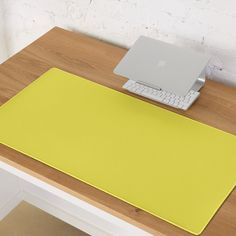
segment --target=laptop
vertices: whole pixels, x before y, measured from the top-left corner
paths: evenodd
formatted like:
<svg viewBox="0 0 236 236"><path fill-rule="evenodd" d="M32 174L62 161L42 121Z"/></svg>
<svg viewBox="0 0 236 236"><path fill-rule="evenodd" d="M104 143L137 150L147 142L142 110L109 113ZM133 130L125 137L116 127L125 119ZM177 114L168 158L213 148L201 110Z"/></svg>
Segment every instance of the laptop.
<svg viewBox="0 0 236 236"><path fill-rule="evenodd" d="M185 47L180 47L147 37L141 35L138 39L114 69L114 73L125 77L131 80L142 83L154 88L160 88L165 91L181 96L185 96L191 89L199 90L204 83L204 70L210 58L209 56L194 51Z"/></svg>

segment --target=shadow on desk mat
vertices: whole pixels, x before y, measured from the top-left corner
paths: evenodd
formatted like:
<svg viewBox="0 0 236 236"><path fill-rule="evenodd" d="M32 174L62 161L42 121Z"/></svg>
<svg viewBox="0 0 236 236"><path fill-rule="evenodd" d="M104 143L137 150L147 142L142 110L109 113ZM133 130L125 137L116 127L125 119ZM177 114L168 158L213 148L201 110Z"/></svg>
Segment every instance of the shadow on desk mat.
<svg viewBox="0 0 236 236"><path fill-rule="evenodd" d="M61 70L54 68L44 74L6 103L0 107L0 142L33 158L76 178L148 212L194 234L200 234L223 202L235 186L236 180L236 137L232 135L153 105Z"/></svg>

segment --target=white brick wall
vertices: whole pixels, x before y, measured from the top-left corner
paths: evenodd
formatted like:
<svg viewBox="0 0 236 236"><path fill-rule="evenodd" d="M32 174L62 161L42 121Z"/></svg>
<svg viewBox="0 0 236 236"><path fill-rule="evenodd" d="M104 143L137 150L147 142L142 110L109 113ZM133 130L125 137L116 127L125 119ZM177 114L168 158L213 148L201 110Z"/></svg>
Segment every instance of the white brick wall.
<svg viewBox="0 0 236 236"><path fill-rule="evenodd" d="M1 0L0 1L0 63L6 59L9 55L8 50L6 43L5 25L4 22L5 22L3 12L4 14L4 10L3 5L1 1Z"/></svg>
<svg viewBox="0 0 236 236"><path fill-rule="evenodd" d="M236 73L236 0L124 0L18 0L0 0L0 10L3 14L3 22L0 17L0 45L4 45L4 39L9 56L18 51L55 25L76 31L77 30L118 44L126 47L130 47L139 35L147 35L168 42L174 43L178 45L186 45L194 49L209 53L220 58L223 62L227 73L231 73L229 77L223 79L236 83L236 79L232 74ZM3 46L0 46L1 54L6 56L6 52L3 54ZM5 31L2 29L1 25L4 25Z"/></svg>

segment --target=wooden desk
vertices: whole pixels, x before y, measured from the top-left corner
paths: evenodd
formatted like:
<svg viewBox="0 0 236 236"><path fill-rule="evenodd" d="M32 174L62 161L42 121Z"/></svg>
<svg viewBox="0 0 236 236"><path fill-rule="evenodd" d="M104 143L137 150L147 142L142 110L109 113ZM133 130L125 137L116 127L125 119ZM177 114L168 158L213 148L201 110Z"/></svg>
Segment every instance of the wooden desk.
<svg viewBox="0 0 236 236"><path fill-rule="evenodd" d="M0 104L5 102L51 67L57 67L70 72L123 92L128 93L121 88L126 79L113 74L112 70L127 50L89 37L82 34L70 32L59 28L54 28L42 37L5 62L0 67ZM79 181L15 151L0 144L0 160L1 160L65 191L133 224L138 226L155 235L176 236L189 236L190 234L172 225L128 204ZM236 89L211 81L207 81L199 99L186 113L172 109L177 112L199 121L229 132L236 135ZM202 236L236 236L236 188L220 209L202 234Z"/></svg>

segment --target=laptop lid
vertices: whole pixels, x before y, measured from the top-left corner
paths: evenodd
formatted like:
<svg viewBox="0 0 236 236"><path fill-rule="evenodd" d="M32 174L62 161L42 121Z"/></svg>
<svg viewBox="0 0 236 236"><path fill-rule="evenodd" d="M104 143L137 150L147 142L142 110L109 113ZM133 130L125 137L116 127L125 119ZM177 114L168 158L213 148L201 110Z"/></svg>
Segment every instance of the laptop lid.
<svg viewBox="0 0 236 236"><path fill-rule="evenodd" d="M209 56L198 53L188 48L180 47L173 45L147 37L141 35L130 50L126 54L118 64L114 70L114 73L136 81L142 82L151 86L162 88L162 89L182 96L187 94L192 87L207 64L210 58Z"/></svg>

